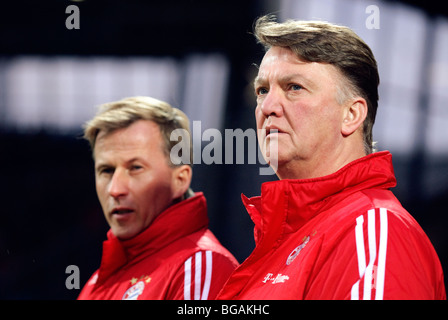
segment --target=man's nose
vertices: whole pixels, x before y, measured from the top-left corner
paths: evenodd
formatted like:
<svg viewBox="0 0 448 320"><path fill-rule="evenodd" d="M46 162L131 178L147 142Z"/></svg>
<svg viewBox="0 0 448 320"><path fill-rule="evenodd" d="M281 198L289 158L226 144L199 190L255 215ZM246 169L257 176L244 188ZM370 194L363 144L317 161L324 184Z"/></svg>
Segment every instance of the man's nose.
<svg viewBox="0 0 448 320"><path fill-rule="evenodd" d="M271 89L266 95L263 100L261 104L261 110L265 117L274 116L278 117L283 115L284 97L282 94L281 90L277 88L271 88Z"/></svg>
<svg viewBox="0 0 448 320"><path fill-rule="evenodd" d="M114 198L119 198L128 194L129 188L128 190L129 178L125 171L117 168L114 172L112 177L109 183L108 190L109 195L113 197Z"/></svg>

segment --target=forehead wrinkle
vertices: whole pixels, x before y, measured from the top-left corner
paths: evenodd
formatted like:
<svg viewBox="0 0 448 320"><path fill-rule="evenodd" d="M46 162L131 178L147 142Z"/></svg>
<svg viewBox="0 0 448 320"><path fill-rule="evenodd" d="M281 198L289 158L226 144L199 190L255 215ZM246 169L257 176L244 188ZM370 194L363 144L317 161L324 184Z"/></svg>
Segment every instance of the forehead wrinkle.
<svg viewBox="0 0 448 320"><path fill-rule="evenodd" d="M161 139L158 125L149 120L138 120L129 126L111 131L102 131L98 134L93 152L95 161L99 157L109 159L117 159L118 156L128 158L135 156L136 154L141 155L145 153L155 151L151 148L155 148L159 147L163 152L163 143Z"/></svg>

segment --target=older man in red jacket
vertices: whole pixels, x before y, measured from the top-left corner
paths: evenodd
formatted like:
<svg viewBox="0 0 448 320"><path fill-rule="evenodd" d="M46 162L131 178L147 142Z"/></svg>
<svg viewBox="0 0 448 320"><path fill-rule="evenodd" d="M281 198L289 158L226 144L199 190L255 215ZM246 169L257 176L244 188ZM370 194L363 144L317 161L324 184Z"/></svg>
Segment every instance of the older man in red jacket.
<svg viewBox="0 0 448 320"><path fill-rule="evenodd" d="M267 49L255 81L257 107L255 112L261 150L281 180L262 184L261 196L249 199L243 196L243 201L255 225L256 247L252 253L233 274L219 295L219 299L439 299L446 299L442 268L434 248L420 226L402 206L389 189L396 185L390 152L373 152L372 129L377 108L379 79L376 62L369 47L350 29L322 22L287 21L279 24L268 17L262 17L255 23L255 36Z"/></svg>
<svg viewBox="0 0 448 320"><path fill-rule="evenodd" d="M85 136L92 146L95 164L96 190L106 219L111 228L103 245L103 253L100 266L81 291L78 299L122 299L126 300L165 299L205 300L214 298L237 265L237 261L219 242L208 228L206 199L202 193L193 194L190 188L192 169L188 164L174 165L170 152L173 143L170 138L172 130L179 129L189 132L189 121L184 113L164 102L147 97L135 97L103 105L98 114L86 125ZM190 148L190 139L180 141Z"/></svg>

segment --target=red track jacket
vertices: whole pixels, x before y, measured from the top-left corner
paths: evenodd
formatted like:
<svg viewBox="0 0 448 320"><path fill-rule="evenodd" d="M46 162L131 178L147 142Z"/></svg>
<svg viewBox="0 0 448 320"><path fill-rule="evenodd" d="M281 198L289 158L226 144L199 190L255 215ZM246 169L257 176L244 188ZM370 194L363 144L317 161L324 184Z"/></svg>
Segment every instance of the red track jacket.
<svg viewBox="0 0 448 320"><path fill-rule="evenodd" d="M94 273L81 292L78 299L91 299L114 300L119 299L190 300L203 300L215 298L225 282L238 264L236 260L218 241L207 227L208 223L206 201L202 193L197 192L195 196L170 207L159 215L146 230L130 240L121 241L113 235L110 230L107 235L108 239L103 244L103 253L100 268Z"/></svg>
<svg viewBox="0 0 448 320"><path fill-rule="evenodd" d="M301 180L282 180L262 184L261 197L247 198L243 196L243 201L255 225L254 231L256 246L253 252L233 274L219 295L218 299L422 299L446 299L442 268L435 250L422 229L388 189L396 185L390 153L386 151L372 154L352 162L335 173L321 178Z"/></svg>

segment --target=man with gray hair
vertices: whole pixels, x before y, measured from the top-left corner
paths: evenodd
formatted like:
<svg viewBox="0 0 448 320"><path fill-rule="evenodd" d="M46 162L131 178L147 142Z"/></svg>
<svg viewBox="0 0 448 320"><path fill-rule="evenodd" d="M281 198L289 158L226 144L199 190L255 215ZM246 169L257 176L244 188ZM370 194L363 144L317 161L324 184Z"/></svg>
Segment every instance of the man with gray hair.
<svg viewBox="0 0 448 320"><path fill-rule="evenodd" d="M175 143L169 139L173 130L182 129L189 133L189 120L183 112L162 101L147 97L133 97L102 105L97 115L85 125L85 136L91 145L95 164L95 180L98 197L110 229L104 244L100 268L94 273L81 292L78 299L125 300L205 300L214 298L237 265L237 261L219 242L208 228L208 221L206 200L202 192L193 193L190 187L192 176L192 167L187 164L174 165L169 152ZM184 137L183 143L189 148L192 143Z"/></svg>
<svg viewBox="0 0 448 320"><path fill-rule="evenodd" d="M256 246L252 253L232 275L217 298L226 299L446 299L442 268L432 244L419 225L401 205L389 189L397 185L389 151L376 152L371 135L378 104L378 92L379 78L376 61L369 47L349 28L324 22L292 21L277 24L271 16L263 16L256 21L254 34L266 50L254 83L257 105L255 112L260 148L267 161L278 166L276 173L281 180L262 184L261 196L250 198L243 196L243 202L255 225L254 233Z"/></svg>

